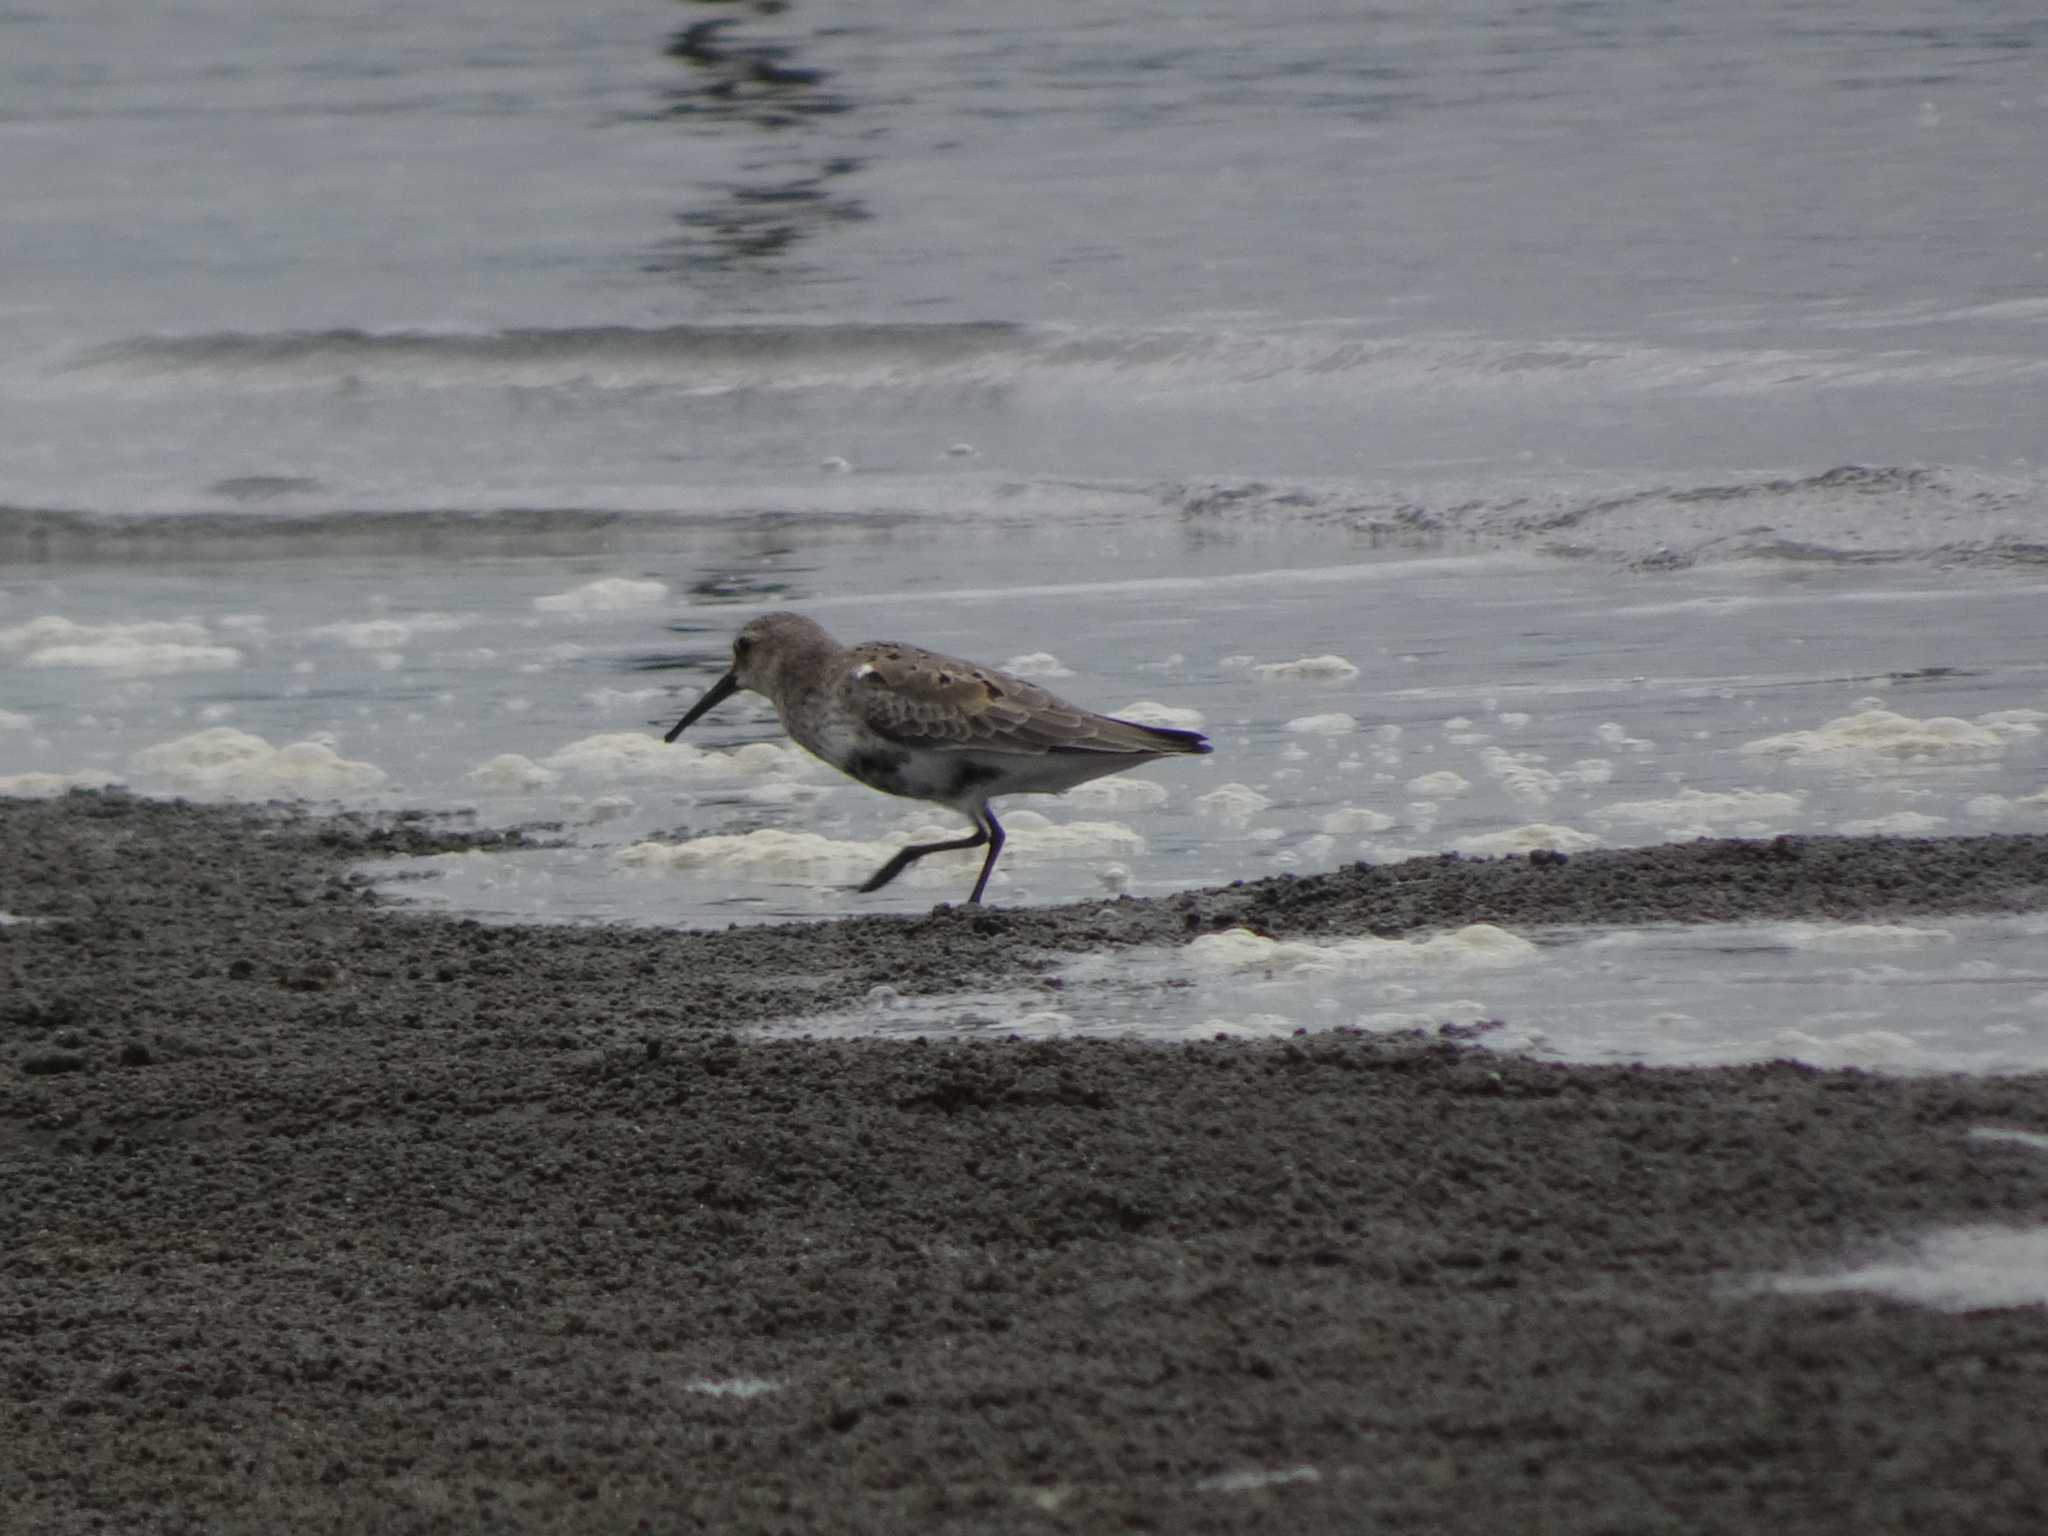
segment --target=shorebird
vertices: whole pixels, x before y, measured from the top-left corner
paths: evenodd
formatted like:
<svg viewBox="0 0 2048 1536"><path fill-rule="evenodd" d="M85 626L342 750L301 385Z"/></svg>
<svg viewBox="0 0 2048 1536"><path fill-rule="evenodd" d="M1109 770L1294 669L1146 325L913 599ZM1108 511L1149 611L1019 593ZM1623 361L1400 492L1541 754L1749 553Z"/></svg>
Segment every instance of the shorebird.
<svg viewBox="0 0 2048 1536"><path fill-rule="evenodd" d="M881 890L918 859L935 852L989 846L968 903L980 902L1006 837L988 803L994 797L1022 793L1053 793L1166 756L1209 753L1212 745L1199 732L1150 726L1084 710L1025 680L992 668L898 642L868 642L842 648L819 624L794 612L775 612L746 622L733 641L733 666L700 697L664 739L672 743L688 727L736 691L749 690L769 698L790 737L814 755L871 788L893 795L933 802L966 814L975 830L963 839L905 846L857 889L864 893Z"/></svg>

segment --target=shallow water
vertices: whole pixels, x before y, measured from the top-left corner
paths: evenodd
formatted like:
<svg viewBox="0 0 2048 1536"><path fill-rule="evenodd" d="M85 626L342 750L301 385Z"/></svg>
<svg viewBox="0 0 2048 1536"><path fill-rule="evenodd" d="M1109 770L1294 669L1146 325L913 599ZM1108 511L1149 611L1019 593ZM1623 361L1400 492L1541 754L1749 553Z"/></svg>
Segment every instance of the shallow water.
<svg viewBox="0 0 2048 1536"><path fill-rule="evenodd" d="M16 682L0 744L0 782L17 791L111 778L150 792L245 798L292 793L365 805L470 808L488 823L556 825L557 847L405 861L381 872L401 899L508 921L598 920L688 925L919 909L966 894L976 855L935 856L875 897L847 890L922 827L952 830L943 812L874 795L788 747L764 703L736 698L669 748L658 737L723 665L728 635L760 603L717 600L727 590L812 610L847 638L889 635L1040 671L1049 686L1102 708L1192 710L1217 752L1002 808L1013 834L990 899L1010 904L1134 894L1451 849L1480 854L1784 832L2037 830L2048 823L2048 602L2028 574L1740 564L1641 577L1533 557L1385 558L1357 539L1303 544L1128 529L1080 581L1062 541L1019 531L984 536L980 554L1011 576L1001 590L959 585L955 551L927 540L866 535L807 556L764 533L643 550L632 562L496 558L431 571L388 560L126 570L49 566L5 584L0 637ZM1506 1020L1504 1039L1579 1059L1734 1060L1782 1054L1876 1066L1998 1068L2048 1064L2048 998L2026 922L1939 921L1920 934L1839 929L1541 936L1500 975L1443 966L1424 988L1384 963L1300 962L1296 984L1259 980L1260 960L1223 963L1168 992L1186 955L1116 962L1124 988L1077 988L1058 1003L1063 1028L1167 1032ZM224 617L203 606L225 571L247 606ZM870 594L820 590L821 569Z"/></svg>
<svg viewBox="0 0 2048 1536"><path fill-rule="evenodd" d="M631 563L501 559L426 570L393 561L232 566L242 611L207 612L220 569L45 568L0 586L0 648L12 662L9 728L0 733L0 782L119 780L149 791L240 796L299 793L379 805L470 806L493 823L561 822L570 851L447 861L436 884L446 899L502 916L688 923L925 906L972 878L973 853L925 861L898 890L853 902L841 888L938 812L873 795L788 747L763 701L737 698L669 748L657 736L723 667L729 634L759 603L691 601L692 584L757 592L816 613L846 638L893 637L1038 671L1047 685L1106 711L1191 710L1219 750L1011 807L1020 834L993 887L1002 901L1050 901L1116 889L1151 892L1355 859L1640 843L1711 833L2037 829L2048 822L2048 604L2037 581L2008 573L1849 572L1755 564L1641 579L1530 557L1386 559L1355 543L1211 540L1158 529L1123 535L1077 580L1063 541L1021 534L985 537L979 553L1010 577L999 590L958 584L957 550L911 538L853 539L829 551L833 591L803 554L752 538L645 552ZM739 835L700 875L614 858L632 843ZM807 850L771 847L768 827L819 836ZM1031 812L1074 828L1059 847ZM786 862L801 852L822 862L810 875Z"/></svg>
<svg viewBox="0 0 2048 1536"><path fill-rule="evenodd" d="M2036 399L2048 372L2048 204L2040 196L2042 16L2018 0L1955 9L1929 0L1764 12L1727 0L1662 13L1589 5L1128 5L1083 24L994 4L773 7L604 0L570 10L536 0L392 11L165 0L147 13L94 1L0 16L0 181L16 232L0 326L0 517L40 509L97 520L199 511L250 524L321 514L570 510L722 518L737 510L978 515L1082 479L1129 493L1251 480L1451 508L1505 489L1573 500L1867 464L2013 476L2036 511L2048 440Z"/></svg>
<svg viewBox="0 0 2048 1536"><path fill-rule="evenodd" d="M559 823L561 847L402 869L394 892L493 919L704 924L918 907L965 892L972 858L934 859L858 906L845 888L930 821L788 753L764 710L736 699L672 749L658 745L749 613L800 605L837 629L1033 666L1080 703L1198 711L1219 751L1014 808L992 898L1009 904L1173 888L1364 858L1796 830L1974 831L2042 826L2048 341L2048 203L2038 196L2043 22L2029 6L1689 7L1681 16L1588 6L1130 7L1080 26L999 7L688 7L638 0L377 13L175 0L141 15L99 4L0 15L0 180L15 231L0 342L0 789L119 781L149 792L474 810L491 823ZM1685 989L1721 984L1712 948L1642 956ZM1917 989L1945 1017L1983 994L1941 984Z"/></svg>
<svg viewBox="0 0 2048 1536"><path fill-rule="evenodd" d="M1071 960L1031 989L907 999L884 986L853 1011L791 1023L786 1033L945 1038L1077 1035L1185 1040L1278 1037L1335 1028L1436 1034L1564 1062L1715 1066L1774 1060L1892 1072L2048 1070L2048 968L2040 962L2048 921L2037 915L2011 918L1939 918L1907 923L1708 924L1613 930L1475 926L1409 940L1274 941L1238 928L1168 951L1123 951Z"/></svg>

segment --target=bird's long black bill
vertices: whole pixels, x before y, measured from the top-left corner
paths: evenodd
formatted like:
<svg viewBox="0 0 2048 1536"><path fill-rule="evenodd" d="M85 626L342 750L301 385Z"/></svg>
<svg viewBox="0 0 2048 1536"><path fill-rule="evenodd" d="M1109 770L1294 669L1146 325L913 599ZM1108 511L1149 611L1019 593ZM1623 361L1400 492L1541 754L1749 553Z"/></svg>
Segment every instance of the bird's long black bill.
<svg viewBox="0 0 2048 1536"><path fill-rule="evenodd" d="M672 744L684 730L717 705L737 691L739 686L734 672L729 671L708 689L690 708L674 728L666 733L664 741Z"/></svg>

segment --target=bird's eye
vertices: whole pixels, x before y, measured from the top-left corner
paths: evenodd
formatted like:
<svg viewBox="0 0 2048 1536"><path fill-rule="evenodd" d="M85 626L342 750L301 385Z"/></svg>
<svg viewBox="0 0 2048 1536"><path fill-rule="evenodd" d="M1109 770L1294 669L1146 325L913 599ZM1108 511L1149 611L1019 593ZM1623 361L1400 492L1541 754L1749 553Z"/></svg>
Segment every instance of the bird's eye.
<svg viewBox="0 0 2048 1536"><path fill-rule="evenodd" d="M733 651L736 659L744 658L751 649L753 644L752 638L744 635L736 638L733 644Z"/></svg>

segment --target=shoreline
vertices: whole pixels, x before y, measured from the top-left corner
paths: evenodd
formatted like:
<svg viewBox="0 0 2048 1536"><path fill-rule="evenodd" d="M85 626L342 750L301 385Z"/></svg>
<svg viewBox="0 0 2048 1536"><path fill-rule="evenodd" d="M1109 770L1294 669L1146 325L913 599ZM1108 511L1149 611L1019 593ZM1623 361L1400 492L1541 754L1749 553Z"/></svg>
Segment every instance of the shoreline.
<svg viewBox="0 0 2048 1536"><path fill-rule="evenodd" d="M723 932L503 927L392 910L346 871L375 853L479 844L435 822L78 795L0 804L0 912L52 920L0 925L0 1368L6 1492L26 1530L228 1531L709 1529L922 1530L1587 1529L2036 1530L2048 1516L2048 1307L1942 1312L1849 1292L1793 1297L1757 1289L1769 1275L1826 1271L1950 1227L2048 1223L2048 1154L1968 1133L1983 1126L2048 1134L2048 1076L1888 1078L1791 1066L1638 1069L1540 1063L1435 1039L1328 1034L1267 1043L748 1041L746 1026L850 1001L881 979L908 993L1034 970L1049 949L1170 940L1242 922L1268 933L1404 932L1448 922L1655 921L2048 907L2048 837L1704 843L1540 861L1446 859L1051 910L960 909Z"/></svg>

